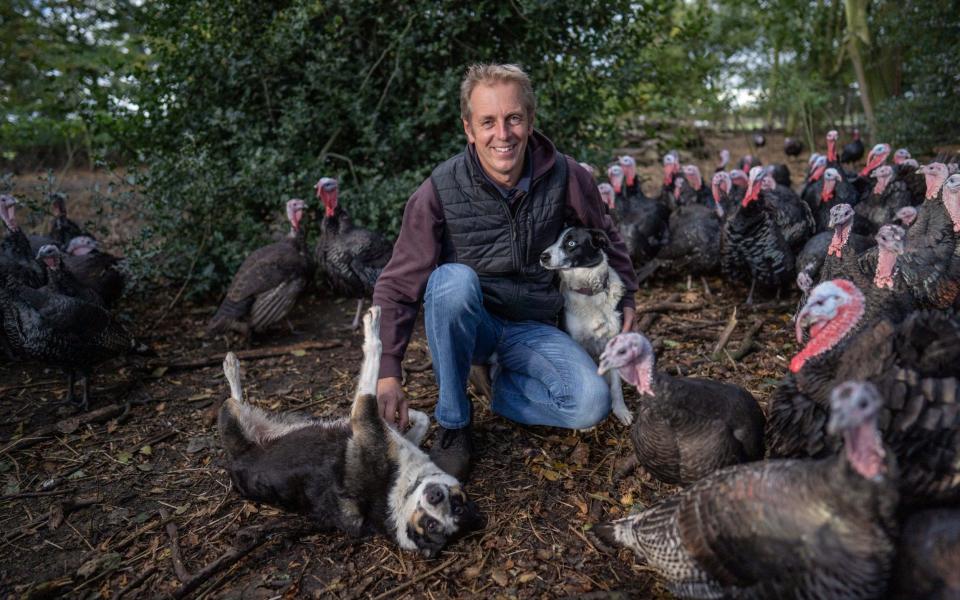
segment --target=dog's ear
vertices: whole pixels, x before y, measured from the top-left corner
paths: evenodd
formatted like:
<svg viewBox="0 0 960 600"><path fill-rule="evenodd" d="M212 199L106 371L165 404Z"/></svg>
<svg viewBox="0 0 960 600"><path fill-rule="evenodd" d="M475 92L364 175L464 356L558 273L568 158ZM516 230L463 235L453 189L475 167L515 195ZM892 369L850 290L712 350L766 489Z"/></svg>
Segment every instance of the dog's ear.
<svg viewBox="0 0 960 600"><path fill-rule="evenodd" d="M591 241L594 247L604 250L610 247L610 241L605 231L598 229L587 229L591 237Z"/></svg>

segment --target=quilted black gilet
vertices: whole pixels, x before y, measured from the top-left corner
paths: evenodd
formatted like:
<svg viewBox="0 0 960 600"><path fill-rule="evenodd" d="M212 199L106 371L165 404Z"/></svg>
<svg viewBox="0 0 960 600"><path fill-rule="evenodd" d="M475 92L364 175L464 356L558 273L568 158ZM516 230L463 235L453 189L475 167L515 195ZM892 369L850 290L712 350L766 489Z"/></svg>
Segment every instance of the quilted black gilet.
<svg viewBox="0 0 960 600"><path fill-rule="evenodd" d="M430 177L443 210L446 224L442 255L446 262L465 264L478 273L485 306L492 314L515 321L528 320L554 323L563 304L554 273L540 266L539 255L556 240L563 228L567 193L567 157L557 152L554 167L531 182L530 191L509 203L483 174L468 149L438 166Z"/></svg>

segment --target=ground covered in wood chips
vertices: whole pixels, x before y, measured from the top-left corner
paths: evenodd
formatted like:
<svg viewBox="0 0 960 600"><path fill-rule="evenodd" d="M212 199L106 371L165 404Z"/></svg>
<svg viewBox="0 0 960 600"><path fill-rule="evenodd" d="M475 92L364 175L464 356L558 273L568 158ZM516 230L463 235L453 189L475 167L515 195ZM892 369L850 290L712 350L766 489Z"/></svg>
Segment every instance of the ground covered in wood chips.
<svg viewBox="0 0 960 600"><path fill-rule="evenodd" d="M134 597L162 595L229 598L321 597L512 597L523 598L668 596L657 578L624 551L617 558L596 550L587 537L591 524L646 506L672 491L640 471L622 472L631 450L626 430L611 418L590 433L517 425L492 414L479 400L476 421L479 449L468 491L488 517L487 527L430 560L402 552L385 538L351 539L340 533L314 530L308 520L244 501L230 488L214 424L217 407L228 394L221 370L224 342L199 335L214 306L180 306L163 316L169 298L156 298L152 305L126 306L158 357L118 360L101 367L94 381L90 411L81 415L62 404L66 379L59 372L29 365L4 365L0 373L0 536L0 593L4 596ZM745 299L746 289L711 278L709 295L701 282L652 282L638 293L639 319L658 350L658 366L668 371L741 383L764 402L795 350L789 320L797 299L737 307L737 323L724 349L714 352L735 307ZM273 410L297 410L320 416L342 416L348 411L362 353L360 334L346 330L354 305L310 292L293 320L294 334L283 327L256 343L252 351L262 356L242 359L249 401ZM430 412L438 394L432 371L408 373L405 389L414 407ZM424 364L428 357L421 325L408 353L408 364ZM628 404L638 401L634 390L627 389Z"/></svg>

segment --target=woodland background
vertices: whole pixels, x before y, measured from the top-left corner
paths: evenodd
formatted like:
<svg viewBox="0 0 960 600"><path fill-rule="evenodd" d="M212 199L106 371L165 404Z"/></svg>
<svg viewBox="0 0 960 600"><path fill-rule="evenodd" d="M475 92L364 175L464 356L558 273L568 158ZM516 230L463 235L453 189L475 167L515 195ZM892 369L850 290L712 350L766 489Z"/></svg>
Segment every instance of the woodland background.
<svg viewBox="0 0 960 600"><path fill-rule="evenodd" d="M813 148L827 128L861 126L867 139L907 145L917 155L958 139L960 120L960 7L952 0L769 0L753 4L730 0L603 0L579 4L547 0L389 2L378 0L161 0L10 0L0 8L0 170L15 173L41 171L36 188L57 189L59 176L74 167L110 168L118 184L93 190L102 211L120 207L145 224L124 248L142 285L184 283L190 297L219 293L246 251L271 235L262 223L282 218L282 204L288 197L312 197L312 184L322 175L340 178L343 198L358 222L395 234L406 198L435 165L464 144L458 117L458 87L465 65L478 61L516 61L531 73L539 98L538 124L564 152L603 165L617 147L641 140L656 154L677 146L697 151L708 130L783 130Z"/></svg>

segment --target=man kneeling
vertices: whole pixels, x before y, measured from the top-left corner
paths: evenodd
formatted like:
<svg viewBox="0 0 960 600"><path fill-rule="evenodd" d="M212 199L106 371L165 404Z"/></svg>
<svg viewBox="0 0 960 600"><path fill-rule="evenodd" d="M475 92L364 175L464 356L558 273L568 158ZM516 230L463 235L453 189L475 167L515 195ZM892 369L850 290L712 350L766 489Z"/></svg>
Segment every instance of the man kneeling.
<svg viewBox="0 0 960 600"><path fill-rule="evenodd" d="M438 166L409 199L393 255L376 284L373 303L382 307L381 336L383 351L377 394L383 418L404 428L408 422L408 406L400 387L401 363L422 301L424 305L426 332L440 393L434 416L440 427L430 455L436 464L463 482L468 475L472 450L472 406L465 389L471 366L494 363L492 411L520 423L582 429L598 424L610 412L610 390L589 355L555 324L563 303L554 275L540 266L539 257L567 225L603 229L610 238L609 261L624 282L625 292L621 307L625 332L633 325L636 278L626 249L602 202L592 176L572 158L558 152L550 140L534 128L536 101L528 76L515 65L473 65L468 70L460 91L461 118L468 143L464 151Z"/></svg>

